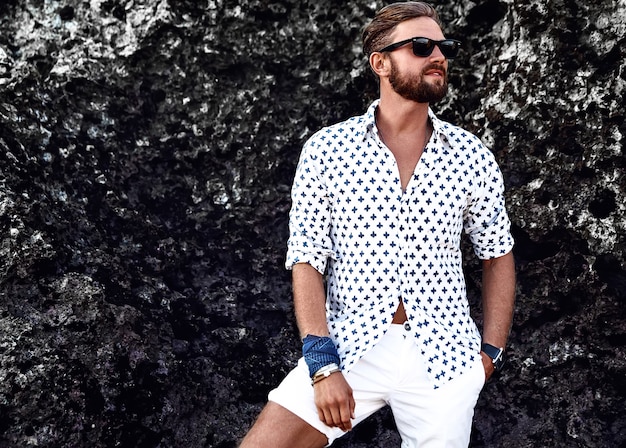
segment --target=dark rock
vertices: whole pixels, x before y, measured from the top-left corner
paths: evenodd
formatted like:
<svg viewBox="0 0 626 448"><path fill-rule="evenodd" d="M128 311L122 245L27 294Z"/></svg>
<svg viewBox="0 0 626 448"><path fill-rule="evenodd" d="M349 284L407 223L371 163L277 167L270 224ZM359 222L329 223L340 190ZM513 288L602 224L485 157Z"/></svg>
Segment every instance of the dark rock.
<svg viewBox="0 0 626 448"><path fill-rule="evenodd" d="M382 2L149 0L61 1L10 0L0 3L0 381L0 446L234 447L259 412L269 392L292 366L300 351L291 305L289 276L283 268L290 186L301 143L317 128L362 112L377 93L359 46L360 30ZM626 320L624 302L626 287L624 113L626 8L621 0L529 2L488 0L462 3L447 1L438 6L451 36L464 40L464 51L453 64L449 97L434 108L441 116L478 134L494 151L506 177L508 205L517 240L518 306L510 343L510 365L501 377L487 384L477 406L471 447L626 447ZM343 447L400 446L390 411L385 409L335 445ZM467 250L467 279L479 322L480 270Z"/></svg>

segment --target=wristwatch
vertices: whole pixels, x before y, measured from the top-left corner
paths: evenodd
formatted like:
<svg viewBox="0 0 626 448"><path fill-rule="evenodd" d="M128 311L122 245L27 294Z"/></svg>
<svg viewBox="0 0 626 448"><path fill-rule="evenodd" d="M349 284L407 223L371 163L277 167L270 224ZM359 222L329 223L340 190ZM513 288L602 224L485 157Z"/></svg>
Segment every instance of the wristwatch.
<svg viewBox="0 0 626 448"><path fill-rule="evenodd" d="M499 348L489 344L483 343L481 347L482 351L486 353L492 359L495 370L498 371L502 370L506 362L506 357L504 352L504 348Z"/></svg>

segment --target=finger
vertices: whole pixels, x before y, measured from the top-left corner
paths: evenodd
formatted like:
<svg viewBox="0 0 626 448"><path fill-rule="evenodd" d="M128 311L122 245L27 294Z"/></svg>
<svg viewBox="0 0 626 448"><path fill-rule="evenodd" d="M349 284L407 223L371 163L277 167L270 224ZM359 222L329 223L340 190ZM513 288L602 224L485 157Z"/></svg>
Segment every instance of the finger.
<svg viewBox="0 0 626 448"><path fill-rule="evenodd" d="M348 431L352 429L352 424L351 420L352 415L350 407L350 400L348 400L340 407L340 414L341 426L343 431Z"/></svg>
<svg viewBox="0 0 626 448"><path fill-rule="evenodd" d="M347 432L351 430L352 428L352 424L350 420L348 419L347 421L343 421L340 426L340 428L342 431Z"/></svg>
<svg viewBox="0 0 626 448"><path fill-rule="evenodd" d="M350 395L350 400L349 398L350 406L350 418L353 419L355 418L355 401L352 395Z"/></svg>
<svg viewBox="0 0 626 448"><path fill-rule="evenodd" d="M332 426L332 416L328 410L324 408L318 408L318 414L321 421L328 426Z"/></svg>
<svg viewBox="0 0 626 448"><path fill-rule="evenodd" d="M336 426L333 416L332 406L327 404L321 403L316 403L318 414L319 419L326 425L331 427Z"/></svg>
<svg viewBox="0 0 626 448"><path fill-rule="evenodd" d="M334 407L330 409L332 421L332 426L338 427L343 430L342 425L343 427L342 422L341 416L340 409Z"/></svg>

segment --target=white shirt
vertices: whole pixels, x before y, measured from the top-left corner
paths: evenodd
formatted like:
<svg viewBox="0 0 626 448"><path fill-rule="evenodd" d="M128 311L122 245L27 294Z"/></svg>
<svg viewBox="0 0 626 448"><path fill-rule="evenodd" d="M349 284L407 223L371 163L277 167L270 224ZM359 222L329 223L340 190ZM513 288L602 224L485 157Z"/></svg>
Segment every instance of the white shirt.
<svg viewBox="0 0 626 448"><path fill-rule="evenodd" d="M375 122L376 100L365 114L322 129L313 135L304 145L293 183L286 268L291 269L295 263L308 263L327 277L327 323L341 360L342 367L346 372L381 338L390 326L399 302L403 301L411 331L428 367L430 377L436 389L468 368L480 353L480 334L470 315L462 266L461 238L463 230L468 234L476 255L481 259L497 258L509 252L513 246L509 219L505 210L503 179L493 155L473 134L439 119L429 110L433 131L406 189L402 191L398 168L394 156L379 138Z"/></svg>

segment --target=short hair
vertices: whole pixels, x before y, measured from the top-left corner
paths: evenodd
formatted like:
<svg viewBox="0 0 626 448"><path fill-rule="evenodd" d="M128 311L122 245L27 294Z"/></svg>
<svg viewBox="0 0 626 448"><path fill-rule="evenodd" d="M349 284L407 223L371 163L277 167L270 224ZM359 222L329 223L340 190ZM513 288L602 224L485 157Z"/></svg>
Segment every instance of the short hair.
<svg viewBox="0 0 626 448"><path fill-rule="evenodd" d="M363 29L362 36L362 44L364 53L368 57L374 52L392 43L388 41L390 35L398 24L407 20L420 17L428 17L436 21L439 26L443 28L441 21L434 7L427 3L423 2L408 1L390 4L384 7L378 11L370 23Z"/></svg>

